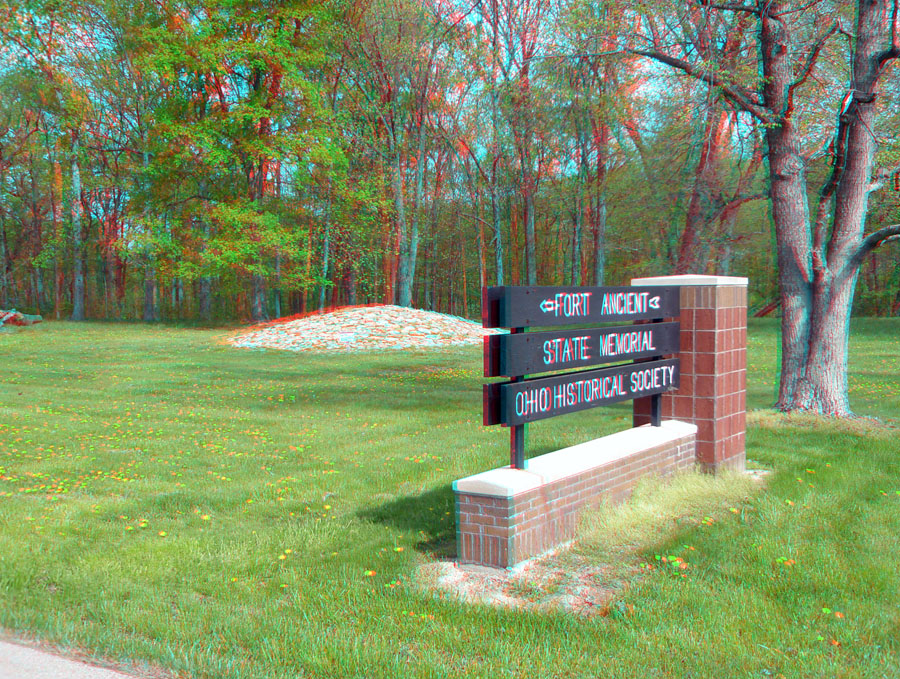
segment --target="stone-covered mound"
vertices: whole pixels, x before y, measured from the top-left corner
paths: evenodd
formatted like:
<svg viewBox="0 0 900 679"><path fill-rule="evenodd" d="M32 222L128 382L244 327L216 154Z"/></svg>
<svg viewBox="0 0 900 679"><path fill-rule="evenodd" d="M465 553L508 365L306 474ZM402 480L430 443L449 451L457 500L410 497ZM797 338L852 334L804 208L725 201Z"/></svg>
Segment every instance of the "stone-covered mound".
<svg viewBox="0 0 900 679"><path fill-rule="evenodd" d="M501 331L482 328L480 324L458 317L440 313L391 305L339 308L328 313L316 314L252 327L230 338L227 342L237 347L279 349L295 351L324 351L345 352L392 349L406 349L473 344L481 343L483 336Z"/></svg>
<svg viewBox="0 0 900 679"><path fill-rule="evenodd" d="M8 311L0 310L0 328L4 325L15 326L29 326L42 322L42 316L36 315L24 314L13 309Z"/></svg>

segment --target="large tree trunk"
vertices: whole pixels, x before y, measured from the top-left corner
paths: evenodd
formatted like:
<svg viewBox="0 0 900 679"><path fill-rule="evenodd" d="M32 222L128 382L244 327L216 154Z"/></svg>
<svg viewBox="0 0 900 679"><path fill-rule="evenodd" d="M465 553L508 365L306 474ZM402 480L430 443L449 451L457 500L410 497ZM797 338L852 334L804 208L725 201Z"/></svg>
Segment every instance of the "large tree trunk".
<svg viewBox="0 0 900 679"><path fill-rule="evenodd" d="M855 288L864 255L862 246L875 151L875 107L876 89L882 68L878 63L880 37L883 32L882 18L889 15L883 2L863 0L859 6L849 102L840 115L836 137L832 174L821 193L819 214L814 225L813 262L813 303L811 309L808 362L797 383L792 406L831 415L846 416L851 414L848 397L847 366L850 317ZM826 238L827 208L832 202L833 191L833 220L830 238Z"/></svg>
<svg viewBox="0 0 900 679"><path fill-rule="evenodd" d="M798 381L805 368L807 358L811 301L811 258L809 238L809 211L806 193L806 166L800 150L799 135L791 118L787 115L780 124L767 127L765 132L769 159L769 190L778 247L777 255L782 301L782 338L781 379L777 406L784 409L792 409ZM785 22L764 12L761 19L760 44L764 80L763 91L767 108L774 111L784 107L786 94L793 79L793 64L790 47L792 39ZM780 8L773 8L774 15Z"/></svg>
<svg viewBox="0 0 900 679"><path fill-rule="evenodd" d="M833 144L833 168L819 198L819 207L811 233L805 178L805 163L799 152L799 135L791 118L791 87L794 77L790 34L781 15L781 3L770 3L761 14L760 42L765 79L765 103L771 111L786 111L781 124L766 129L770 170L772 210L778 244L779 279L782 297L782 375L777 406L785 410L806 410L834 416L851 415L848 398L847 363L850 316L856 283L864 254L881 242L863 238L875 147L875 99L877 85L885 64L900 55L896 28L890 49L879 51L885 34L884 16L891 16L882 0L864 0L859 3L850 90L844 102Z"/></svg>
<svg viewBox="0 0 900 679"><path fill-rule="evenodd" d="M791 409L801 409L836 416L848 416L852 414L849 406L847 371L851 307L856 284L857 272L845 271L842 275L816 291L814 295L809 325L809 351L804 371L797 381L791 404Z"/></svg>
<svg viewBox="0 0 900 679"><path fill-rule="evenodd" d="M409 234L409 242L405 247L401 246L401 259L405 259L400 268L403 273L403 277L398 277L398 305L405 307L411 306L413 282L415 278L419 241L419 225L424 192L425 158L425 137L424 122L421 122L418 132L418 141L415 172L415 190L413 212Z"/></svg>

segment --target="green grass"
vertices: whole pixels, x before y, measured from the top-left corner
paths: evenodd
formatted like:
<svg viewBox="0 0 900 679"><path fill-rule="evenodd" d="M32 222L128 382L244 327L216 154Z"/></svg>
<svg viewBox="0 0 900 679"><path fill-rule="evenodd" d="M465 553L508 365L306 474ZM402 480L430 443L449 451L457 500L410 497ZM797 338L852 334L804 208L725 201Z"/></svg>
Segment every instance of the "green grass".
<svg viewBox="0 0 900 679"><path fill-rule="evenodd" d="M633 573L606 617L584 618L467 606L421 592L410 580L418 564L453 550L453 480L506 462L507 431L480 427L480 348L341 356L237 350L221 344L222 331L129 325L49 323L0 337L0 627L118 660L152 664L189 677L273 678L316 677L894 677L900 672L900 614L895 601L900 585L900 442L895 428L900 407L900 322L864 320L855 324L851 354L851 404L858 413L889 421L847 424L755 413L748 434L748 457L772 472L764 490L723 497L714 485L697 491L707 499L698 503L670 488L650 513L639 511L644 494L624 513L586 519L579 556L623 560ZM627 427L631 413L627 405L548 420L531 427L528 449L536 454ZM749 408L767 408L773 400L778 325L768 320L750 325ZM671 566L670 556L683 560L687 568Z"/></svg>

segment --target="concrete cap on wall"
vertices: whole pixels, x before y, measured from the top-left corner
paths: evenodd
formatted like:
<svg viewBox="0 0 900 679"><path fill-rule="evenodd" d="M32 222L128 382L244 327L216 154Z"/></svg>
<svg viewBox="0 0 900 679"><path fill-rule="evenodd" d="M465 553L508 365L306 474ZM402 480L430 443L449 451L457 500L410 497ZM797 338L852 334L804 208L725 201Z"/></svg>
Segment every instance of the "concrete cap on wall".
<svg viewBox="0 0 900 679"><path fill-rule="evenodd" d="M499 468L454 481L453 490L457 493L463 493L508 498L570 476L576 476L586 471L627 457L639 451L667 444L677 439L696 434L698 429L696 425L676 420L664 420L659 427L643 426L626 430L526 460L526 469Z"/></svg>
<svg viewBox="0 0 900 679"><path fill-rule="evenodd" d="M744 277L721 276L709 275L685 274L683 275L661 276L654 277L636 278L631 280L631 285L638 286L661 286L666 285L701 286L748 286L748 278Z"/></svg>

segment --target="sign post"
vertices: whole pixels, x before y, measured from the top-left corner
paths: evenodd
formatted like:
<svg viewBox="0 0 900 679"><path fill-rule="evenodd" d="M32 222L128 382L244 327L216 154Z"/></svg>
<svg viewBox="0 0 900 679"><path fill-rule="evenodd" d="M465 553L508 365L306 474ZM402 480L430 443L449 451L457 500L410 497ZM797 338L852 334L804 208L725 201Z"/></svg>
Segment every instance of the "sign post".
<svg viewBox="0 0 900 679"><path fill-rule="evenodd" d="M661 360L663 356L678 354L680 325L662 320L679 316L679 287L488 287L483 289L483 327L508 327L511 334L486 336L484 346L484 372L486 377L508 377L511 381L484 384L484 425L500 424L511 428L511 467L524 469L525 425L533 421L646 396L652 396L651 419L653 426L660 426L660 394L679 388L679 358ZM584 368L611 363L623 363L612 367L584 370L537 378L528 375ZM528 327L551 327L578 325L578 329L525 332ZM619 323L627 321L653 321L649 323L598 327L603 323Z"/></svg>

